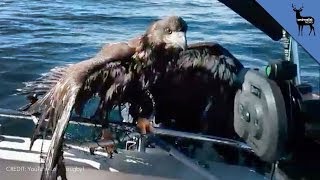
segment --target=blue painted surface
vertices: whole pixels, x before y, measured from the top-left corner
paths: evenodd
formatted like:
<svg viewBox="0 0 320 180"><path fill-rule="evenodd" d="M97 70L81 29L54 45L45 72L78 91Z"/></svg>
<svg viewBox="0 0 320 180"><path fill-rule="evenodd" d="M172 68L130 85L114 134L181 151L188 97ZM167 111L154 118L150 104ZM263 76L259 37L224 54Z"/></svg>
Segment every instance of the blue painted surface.
<svg viewBox="0 0 320 180"><path fill-rule="evenodd" d="M320 5L320 1L300 0L257 0L258 3L267 10L267 12L271 15L281 24L283 28L287 30L292 37L300 44L304 47L307 52L316 60L320 63L320 22L319 24L320 18L320 13L319 9ZM296 14L293 10L292 5L293 5L298 9L303 6L303 10L300 12L301 16L310 16L315 19L314 26L316 35L315 37L312 32L309 37L310 26L304 26L303 31L303 35L299 35L298 26L296 20Z"/></svg>

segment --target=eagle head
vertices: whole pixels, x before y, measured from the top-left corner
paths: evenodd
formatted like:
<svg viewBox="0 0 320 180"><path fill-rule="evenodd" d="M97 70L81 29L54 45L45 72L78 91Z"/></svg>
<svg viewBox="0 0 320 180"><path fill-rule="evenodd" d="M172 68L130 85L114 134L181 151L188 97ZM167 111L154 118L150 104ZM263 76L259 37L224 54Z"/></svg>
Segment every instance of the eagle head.
<svg viewBox="0 0 320 180"><path fill-rule="evenodd" d="M185 50L187 47L187 41L186 36L187 28L188 28L187 24L181 17L177 16L170 16L162 19L158 20L151 24L151 26L147 29L146 33L146 37L149 44L156 48L162 47L166 49L166 50L171 49L178 49Z"/></svg>

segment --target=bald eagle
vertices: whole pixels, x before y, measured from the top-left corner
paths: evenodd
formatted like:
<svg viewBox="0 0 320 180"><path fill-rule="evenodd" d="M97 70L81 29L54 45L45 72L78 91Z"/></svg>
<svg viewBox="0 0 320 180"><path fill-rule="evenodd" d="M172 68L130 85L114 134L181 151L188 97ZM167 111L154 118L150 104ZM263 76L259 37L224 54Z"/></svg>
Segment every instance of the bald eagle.
<svg viewBox="0 0 320 180"><path fill-rule="evenodd" d="M207 134L230 138L236 136L233 130L233 99L237 88L234 83L237 74L244 66L227 50L220 45L216 43L203 42L189 45L188 50L180 52L179 56L171 64L167 64L161 69L166 69L166 72L156 77L158 78L150 87L150 91L140 92L141 88L133 88L134 82L126 89L131 89L131 93L125 93L128 101L130 97L140 96L139 103L131 101L130 113L136 120L139 116L150 117L154 107L150 98L150 92L153 97L155 108L156 123L161 123L166 127L182 131L195 132L202 132ZM53 82L58 81L61 75L65 73L65 67L60 67L50 70L52 71L39 80L32 83L24 89L24 93L31 93L45 94L51 87ZM166 60L154 61L154 64L161 62L165 65ZM138 111L143 106L144 112ZM156 75L148 74L149 78Z"/></svg>
<svg viewBox="0 0 320 180"><path fill-rule="evenodd" d="M181 51L178 58L165 65L166 72L159 75L154 83L150 85L149 90L153 97L155 107L152 107L152 104L146 99L139 104L131 104L129 112L134 119L139 118L139 109L142 107L146 109L150 109L155 108L155 117L156 123L161 123L164 127L177 130L197 133L201 132L205 134L228 138L238 138L233 127L233 120L234 98L238 87L235 82L238 74L243 68L241 62L237 59L226 49L216 43L203 42L189 45L187 51ZM237 153L231 147L226 147L216 146L215 148L223 155L225 155L225 160L230 163L237 161ZM152 116L150 114L145 116Z"/></svg>
<svg viewBox="0 0 320 180"><path fill-rule="evenodd" d="M55 71L47 80L52 80L47 86L49 89L41 87L33 87L37 92L46 91L42 97L25 110L28 114L40 113L40 117L31 142L30 148L45 119L48 119L48 125L54 132L48 154L43 178L48 179L50 175L50 171L56 166L61 148L62 142L62 138L73 110L78 114L82 114L84 106L90 98L97 95L101 98L96 113L104 129L108 127L108 114L114 105L120 102L127 101L138 105L150 97L146 90L151 81L157 78L153 75L160 74L166 64L165 60L172 60L181 50L185 49L187 45L186 39L187 23L180 17L174 16L170 16L154 22L141 37L130 40L126 43L119 43L107 45L93 58L83 61ZM144 118L140 111L140 117ZM152 102L151 98L148 102Z"/></svg>
<svg viewBox="0 0 320 180"><path fill-rule="evenodd" d="M150 88L150 91L153 96L155 104L155 117L156 123L161 123L164 127L176 130L205 134L228 138L238 138L233 127L233 119L234 99L237 89L235 83L237 75L243 67L239 60L234 57L231 53L220 45L216 43L203 42L189 45L188 50L180 52L178 59L175 64L167 68L167 72L162 74ZM225 155L225 160L230 163L235 163L237 154L232 148L227 147L215 146L220 154Z"/></svg>

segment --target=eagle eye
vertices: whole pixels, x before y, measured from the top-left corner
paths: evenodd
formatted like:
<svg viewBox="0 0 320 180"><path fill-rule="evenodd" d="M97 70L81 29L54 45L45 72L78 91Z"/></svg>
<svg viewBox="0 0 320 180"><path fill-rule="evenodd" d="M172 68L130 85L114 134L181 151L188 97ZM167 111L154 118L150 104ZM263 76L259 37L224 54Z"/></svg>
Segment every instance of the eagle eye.
<svg viewBox="0 0 320 180"><path fill-rule="evenodd" d="M169 34L173 33L171 32L173 31L169 28L166 28L165 31Z"/></svg>

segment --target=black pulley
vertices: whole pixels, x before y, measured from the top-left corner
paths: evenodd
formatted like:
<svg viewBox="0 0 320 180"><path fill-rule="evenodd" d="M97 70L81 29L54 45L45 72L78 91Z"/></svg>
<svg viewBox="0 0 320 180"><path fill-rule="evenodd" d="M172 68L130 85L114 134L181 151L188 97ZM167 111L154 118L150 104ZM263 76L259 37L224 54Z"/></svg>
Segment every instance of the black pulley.
<svg viewBox="0 0 320 180"><path fill-rule="evenodd" d="M273 63L267 66L265 72L266 70L266 74L270 79L277 80L290 80L294 79L297 75L297 65L289 61L280 61L276 63Z"/></svg>
<svg viewBox="0 0 320 180"><path fill-rule="evenodd" d="M235 97L234 112L234 128L238 135L243 138L246 142L262 160L269 162L273 162L279 159L285 152L285 146L287 138L287 120L285 104L281 91L277 84L273 81L265 77L257 71L250 70L244 75L242 89L238 90Z"/></svg>

